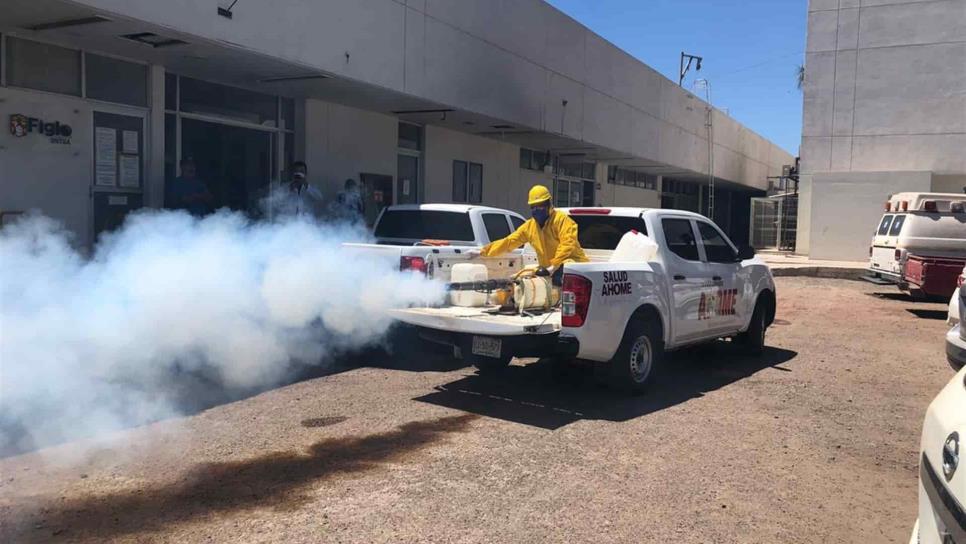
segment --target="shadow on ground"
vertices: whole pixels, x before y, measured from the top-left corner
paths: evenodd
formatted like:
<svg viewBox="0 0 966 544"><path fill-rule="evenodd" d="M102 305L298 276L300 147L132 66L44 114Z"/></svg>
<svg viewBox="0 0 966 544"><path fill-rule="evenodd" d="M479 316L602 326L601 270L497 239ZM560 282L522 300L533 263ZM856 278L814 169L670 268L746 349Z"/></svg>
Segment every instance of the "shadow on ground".
<svg viewBox="0 0 966 544"><path fill-rule="evenodd" d="M390 462L399 462L455 433L465 432L477 416L466 414L404 424L391 431L363 436L325 439L315 443L305 451L277 451L240 461L198 464L176 482L153 488L138 489L103 495L97 495L48 504L39 510L21 517L13 540L47 542L57 538L69 540L107 541L127 535L145 535L170 526L229 512L254 508L297 509L308 501L315 485L332 477L375 470Z"/></svg>
<svg viewBox="0 0 966 544"><path fill-rule="evenodd" d="M944 320L948 317L948 310L915 309L907 309L908 312L921 319Z"/></svg>
<svg viewBox="0 0 966 544"><path fill-rule="evenodd" d="M789 369L777 366L793 360L797 352L768 346L761 356L749 357L739 355L736 348L723 341L714 345L674 353L666 362L666 370L660 382L643 395L633 396L595 384L590 368L576 368L564 380L554 379L552 364L544 361L522 366L513 365L498 376L474 375L437 387L434 392L414 400L481 415L552 430L580 420L590 419L620 422L635 418L676 405L739 381L767 368Z"/></svg>

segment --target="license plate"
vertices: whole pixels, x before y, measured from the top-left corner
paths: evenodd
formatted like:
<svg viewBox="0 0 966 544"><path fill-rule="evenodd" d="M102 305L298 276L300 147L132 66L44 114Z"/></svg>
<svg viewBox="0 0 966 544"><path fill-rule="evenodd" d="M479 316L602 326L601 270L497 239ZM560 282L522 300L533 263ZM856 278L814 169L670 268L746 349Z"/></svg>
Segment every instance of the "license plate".
<svg viewBox="0 0 966 544"><path fill-rule="evenodd" d="M500 358L502 347L502 340L483 336L474 336L472 342L472 354L477 355L494 358Z"/></svg>

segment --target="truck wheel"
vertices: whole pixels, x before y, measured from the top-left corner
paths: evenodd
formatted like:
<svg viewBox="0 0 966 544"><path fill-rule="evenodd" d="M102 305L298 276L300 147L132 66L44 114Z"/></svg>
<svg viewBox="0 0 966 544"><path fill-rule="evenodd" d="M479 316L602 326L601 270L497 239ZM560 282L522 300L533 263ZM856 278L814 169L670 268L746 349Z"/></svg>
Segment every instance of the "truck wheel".
<svg viewBox="0 0 966 544"><path fill-rule="evenodd" d="M477 369L479 374L484 375L488 375L497 374L505 371L510 364L512 357L491 358L485 357L475 357L473 360L473 364Z"/></svg>
<svg viewBox="0 0 966 544"><path fill-rule="evenodd" d="M636 394L644 391L649 384L655 381L663 365L664 353L662 336L658 327L655 323L639 319L635 319L628 324L619 348L609 364L611 385L619 389Z"/></svg>
<svg viewBox="0 0 966 544"><path fill-rule="evenodd" d="M759 299L756 304L747 331L739 334L736 338L737 341L749 355L760 355L763 351L765 344L765 336L767 328L767 311L764 300Z"/></svg>

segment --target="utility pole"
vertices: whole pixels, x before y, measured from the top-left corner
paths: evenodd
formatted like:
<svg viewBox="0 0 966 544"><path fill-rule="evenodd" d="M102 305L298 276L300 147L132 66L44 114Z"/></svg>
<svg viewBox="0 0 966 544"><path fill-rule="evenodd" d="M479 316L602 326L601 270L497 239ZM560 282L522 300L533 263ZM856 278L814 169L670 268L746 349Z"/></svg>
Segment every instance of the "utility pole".
<svg viewBox="0 0 966 544"><path fill-rule="evenodd" d="M710 82L706 79L699 79L695 81L695 87L703 87L705 90L707 106L706 111L707 116L706 121L706 126L708 133L708 147L709 167L708 182L707 217L714 221L715 188L714 171L713 144L713 108L711 94L711 87Z"/></svg>
<svg viewBox="0 0 966 544"><path fill-rule="evenodd" d="M702 57L692 55L681 52L679 68L679 86L683 86L683 80L687 72L691 68L692 61L696 61L696 65L695 68L697 72L701 70ZM687 59L687 64L685 64L685 59Z"/></svg>

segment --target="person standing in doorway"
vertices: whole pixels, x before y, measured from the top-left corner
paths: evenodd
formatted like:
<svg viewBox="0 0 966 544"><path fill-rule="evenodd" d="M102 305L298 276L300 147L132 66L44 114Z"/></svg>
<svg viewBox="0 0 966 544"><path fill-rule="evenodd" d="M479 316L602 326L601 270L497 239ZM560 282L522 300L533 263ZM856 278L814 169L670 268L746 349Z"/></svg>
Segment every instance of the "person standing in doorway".
<svg viewBox="0 0 966 544"><path fill-rule="evenodd" d="M344 190L337 195L335 212L335 216L339 219L354 222L363 220L365 211L364 203L362 195L355 180L349 178L344 183Z"/></svg>
<svg viewBox="0 0 966 544"><path fill-rule="evenodd" d="M197 177L197 169L193 157L183 157L179 163L181 175L167 183L165 189L165 206L170 209L177 209L184 210L195 216L201 216L209 211L213 198L205 183Z"/></svg>
<svg viewBox="0 0 966 544"><path fill-rule="evenodd" d="M278 211L283 214L306 215L318 218L322 211L323 196L320 190L308 182L307 175L307 166L305 162L296 161L289 167L289 182L281 184L278 190L278 194L272 197L278 204Z"/></svg>

